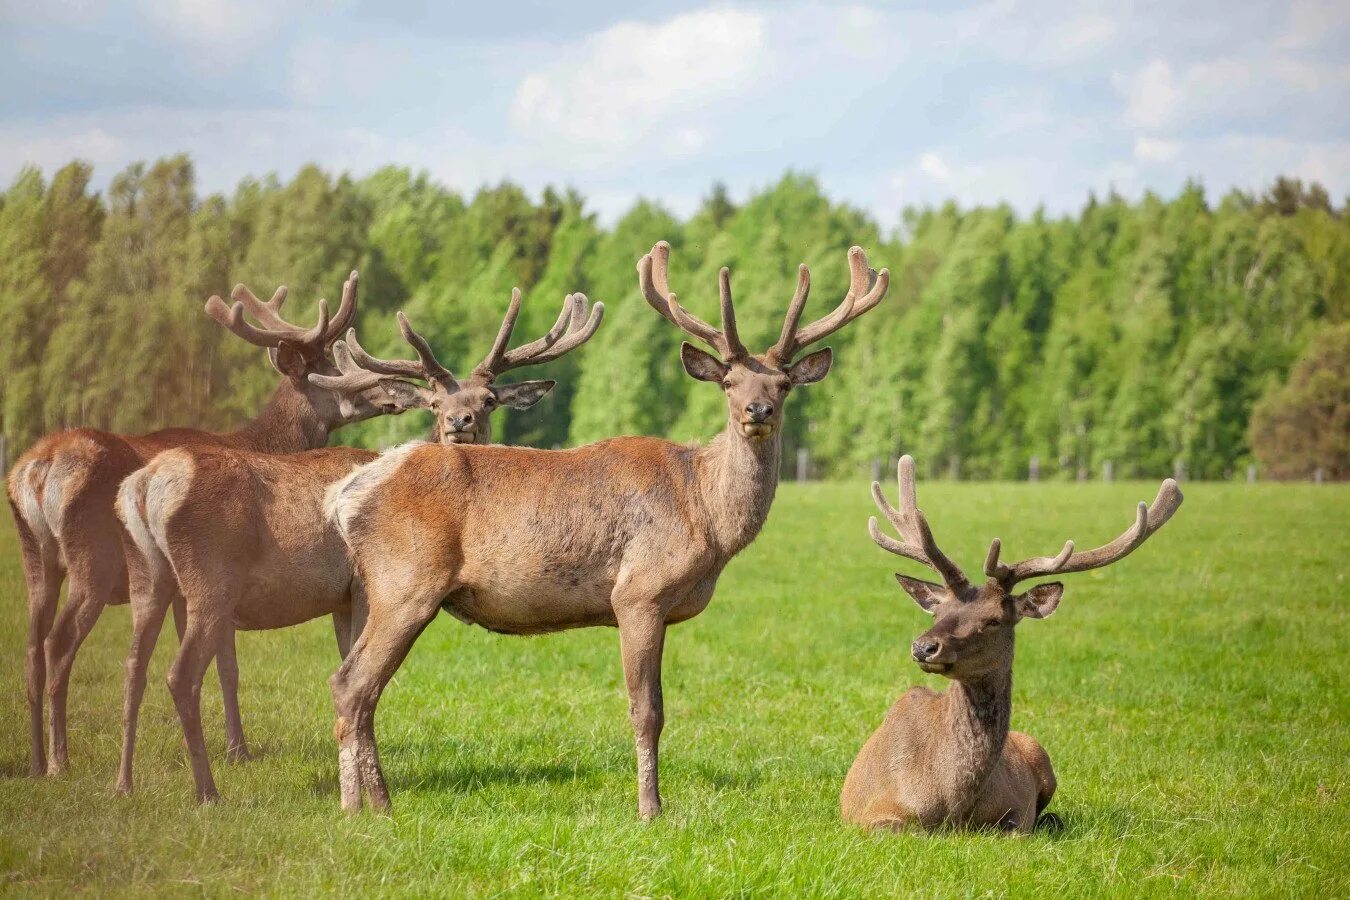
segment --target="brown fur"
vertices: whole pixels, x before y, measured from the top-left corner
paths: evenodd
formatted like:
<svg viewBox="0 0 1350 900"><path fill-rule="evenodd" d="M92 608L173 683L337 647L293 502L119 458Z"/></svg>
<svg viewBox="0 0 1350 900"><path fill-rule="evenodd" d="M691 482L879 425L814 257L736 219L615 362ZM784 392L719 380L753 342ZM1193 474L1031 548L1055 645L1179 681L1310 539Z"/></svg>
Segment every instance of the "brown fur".
<svg viewBox="0 0 1350 900"><path fill-rule="evenodd" d="M335 529L322 526L324 490L356 466L376 458L370 451L340 447L276 456L201 446L164 451L123 482L117 507L136 550L127 554L131 586L133 637L125 687L123 752L117 787L119 793L130 793L137 721L149 661L167 609L180 592L185 604L185 633L169 675L169 685L187 741L199 802L217 799L200 724L200 689L203 675L223 637L236 629L253 630L285 627L327 615L351 618L355 585L342 539Z"/></svg>
<svg viewBox="0 0 1350 900"><path fill-rule="evenodd" d="M722 273L723 331L699 322L677 305L665 284L666 245L660 244L638 265L645 296L660 314L717 348L724 360L684 344L681 357L690 376L720 384L728 401L727 428L706 447L689 447L654 438L622 437L565 452L501 447L420 446L400 449L345 478L330 493L329 514L345 535L366 593L370 616L358 642L331 681L341 735L340 776L344 809L359 808L363 787L373 807L388 808L389 796L378 762L373 725L377 698L438 608L494 631L529 634L600 625L617 626L637 750L639 814L647 819L659 814L658 743L664 720L660 673L666 627L703 611L726 564L757 535L767 516L777 485L783 405L791 386L821 380L832 360L828 348L788 364L804 341L795 327L806 293L800 290L779 344L785 355L749 356L736 338L728 274ZM878 302L885 286L856 248L850 255L854 277L849 295L830 320L804 331L811 341L819 339Z"/></svg>
<svg viewBox="0 0 1350 900"><path fill-rule="evenodd" d="M42 438L19 458L7 479L7 491L18 530L28 590L29 621L26 674L32 745L31 770L34 775L61 773L67 769L66 701L73 658L107 604L127 601L127 565L122 544L126 536L113 510L120 481L165 449L184 446L219 446L273 453L288 452L324 445L332 428L389 410L384 401L361 396L345 399L307 382L308 374L336 372L323 354L321 333L313 345L280 341L268 352L283 376L267 406L239 431L221 434L177 427L140 436L126 436L84 428L61 431ZM223 641L217 666L225 699L228 739L231 756L246 756L246 745L238 715L233 638ZM44 688L50 696L51 759L47 759L43 703ZM349 282L350 298L344 293L344 319L354 313L355 281ZM57 616L57 605L63 578L70 579L68 601ZM274 316L280 300L268 306Z"/></svg>
<svg viewBox="0 0 1350 900"><path fill-rule="evenodd" d="M1000 542L995 539L985 560L986 581L973 585L959 567L943 554L916 502L913 459L905 455L899 462L900 510L892 508L875 482L872 493L878 506L900 535L900 541L880 531L874 517L868 524L874 541L885 549L933 568L943 577L942 585L896 574L903 589L934 619L933 626L913 642L912 655L922 669L952 679L952 688L941 694L916 686L900 698L862 748L846 777L840 800L843 819L867 828L942 827L987 828L1030 833L1055 793L1056 779L1047 752L1030 735L1009 731L1015 626L1024 618L1044 618L1056 611L1064 586L1054 581L1015 595L1013 588L1021 579L1106 566L1136 549L1174 514L1182 499L1175 481L1165 480L1152 507L1140 503L1135 524L1111 544L1076 554L1071 541L1057 557L1037 557L1009 566L998 563Z"/></svg>
<svg viewBox="0 0 1350 900"><path fill-rule="evenodd" d="M162 453L123 482L117 509L134 544L127 551L134 633L125 682L123 753L117 788L124 795L132 791L135 738L147 667L169 602L182 596L186 634L171 672L170 687L185 732L199 803L219 799L200 730L200 685L217 632L281 628L331 613L341 656L345 658L366 617L359 582L354 581L342 537L324 519L325 490L359 464L374 461L375 453L337 448L283 456L266 456L234 448L184 448ZM421 405L414 398L430 396L440 424L436 432L445 443L477 443L490 438L490 416L499 404L527 408L554 382L527 382L492 388L490 375L457 381L434 359L431 348L399 313L403 336L417 349L421 362L376 360L360 349L352 332L333 349L342 376L310 376L310 383L358 400L367 390L387 391L401 409ZM569 294L557 326L544 339L505 354L500 366L515 367L558 357L585 342L599 325L604 305L596 304L587 323L585 296ZM455 409L476 410L468 428L446 431L445 415ZM517 291L498 343L503 351L520 305ZM435 391L384 375L391 371L429 381ZM372 373L357 367L351 352L384 372ZM212 526L220 520L236 524L228 533Z"/></svg>

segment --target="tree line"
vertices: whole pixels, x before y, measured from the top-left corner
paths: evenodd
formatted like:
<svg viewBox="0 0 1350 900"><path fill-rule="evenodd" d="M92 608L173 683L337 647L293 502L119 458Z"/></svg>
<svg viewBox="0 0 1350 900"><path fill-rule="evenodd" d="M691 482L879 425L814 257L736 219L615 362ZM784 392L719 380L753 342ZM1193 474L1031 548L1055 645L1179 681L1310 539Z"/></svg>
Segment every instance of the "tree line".
<svg viewBox="0 0 1350 900"><path fill-rule="evenodd" d="M730 265L742 337L756 350L775 339L802 260L813 269L812 310L835 305L848 284L846 249L856 242L893 275L890 295L866 320L834 337L837 375L794 398L785 433L785 459L806 446L820 475L847 476L867 472L872 460L910 451L933 475L1021 479L1035 457L1044 477L1096 476L1109 459L1118 477L1156 477L1182 465L1192 478L1228 478L1256 459L1270 474L1303 478L1317 465L1334 477L1350 477L1345 324L1350 318L1350 225L1319 186L1281 178L1261 196L1233 191L1213 203L1197 183L1172 198L1089 197L1078 215L1017 214L1006 206L914 208L888 233L863 211L828 199L814 178L791 172L738 205L717 185L684 221L653 200L640 199L611 227L603 227L576 191L547 189L537 199L508 182L463 197L424 175L391 166L359 179L306 166L291 179L247 178L229 195L198 193L190 159L176 156L127 167L100 193L91 189L91 166L75 161L50 175L25 168L0 198L0 425L13 454L49 430L80 425L130 432L184 424L229 429L262 404L276 378L260 353L203 316L202 301L243 281L261 295L288 284L290 316L307 322L320 296L335 301L348 270L361 270L360 340L379 356L410 356L393 319L402 308L449 368L466 371L486 353L514 285L526 292L517 338L536 337L553 323L565 292L580 290L607 305L606 322L590 345L527 376L556 378L560 385L532 411L507 414L500 439L539 446L571 446L623 433L695 439L715 433L726 417L722 395L683 376L677 354L681 335L648 308L636 289L635 262L659 238L672 242L671 284L692 311L715 317L717 269ZM378 447L425 434L430 420L413 413L362 424L341 433L342 441Z"/></svg>

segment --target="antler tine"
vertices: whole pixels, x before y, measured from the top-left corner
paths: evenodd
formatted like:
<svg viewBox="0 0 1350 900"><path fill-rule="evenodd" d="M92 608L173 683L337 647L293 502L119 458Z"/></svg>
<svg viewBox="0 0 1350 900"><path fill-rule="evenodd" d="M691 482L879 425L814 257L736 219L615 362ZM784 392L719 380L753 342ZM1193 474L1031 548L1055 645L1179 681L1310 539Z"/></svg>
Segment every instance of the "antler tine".
<svg viewBox="0 0 1350 900"><path fill-rule="evenodd" d="M849 249L850 273L850 287L843 300L833 312L794 333L789 346L791 353L783 358L788 359L803 348L826 337L879 304L886 294L889 284L889 273L886 268L877 273L869 268L864 251L858 245Z"/></svg>
<svg viewBox="0 0 1350 900"><path fill-rule="evenodd" d="M868 525L869 533L874 542L889 552L896 554L932 568L932 563L919 547L894 539L880 530L877 518L873 515L869 520Z"/></svg>
<svg viewBox="0 0 1350 900"><path fill-rule="evenodd" d="M408 317L400 310L396 315L402 336L414 349L420 359L421 377L429 381L439 382L452 386L458 384L452 372L439 363L426 339L413 329Z"/></svg>
<svg viewBox="0 0 1350 900"><path fill-rule="evenodd" d="M585 294L566 294L558 318L547 333L529 343L507 351L504 358L505 362L514 366L521 364L518 360L527 359L553 346L562 335L579 326L584 320L585 309L578 309L585 304Z"/></svg>
<svg viewBox="0 0 1350 900"><path fill-rule="evenodd" d="M287 297L288 290L284 285L278 287L269 301L261 301L246 285L238 284L232 292L232 299L243 302L247 312L266 327L279 330L296 329L297 327L288 322L278 314Z"/></svg>
<svg viewBox="0 0 1350 900"><path fill-rule="evenodd" d="M724 265L719 271L719 297L723 339L730 358L744 357L749 355L744 345L739 338L732 296L730 278L730 269Z"/></svg>
<svg viewBox="0 0 1350 900"><path fill-rule="evenodd" d="M878 507L897 530L904 542L883 543L878 537L886 537L874 528L875 518L870 525L874 540L885 548L927 565L938 573L949 588L956 588L968 583L964 572L940 550L923 513L917 508L916 499L914 464L912 457L906 454L899 460L897 473L899 485L900 510L894 509L885 498L879 483L873 481L872 494ZM904 547L903 551L895 547Z"/></svg>
<svg viewBox="0 0 1350 900"><path fill-rule="evenodd" d="M334 332L328 313L326 301L319 300L319 321L313 328L305 329L285 320L278 313L287 296L286 287L280 287L268 302L261 301L246 285L237 284L231 294L234 303L228 307L219 296L214 295L207 301L206 312L219 323L250 343L264 347L275 348L283 341L313 350L322 350ZM355 283L349 281L350 291L344 290L343 306L338 316L350 319L355 304ZM244 319L245 309L263 324L263 328L256 327Z"/></svg>
<svg viewBox="0 0 1350 900"><path fill-rule="evenodd" d="M726 359L734 358L733 348L723 333L689 312L679 304L676 295L670 291L668 281L669 243L660 240L639 262L638 267L640 287L647 302L663 316L688 334L706 343ZM723 315L729 307L729 293L723 306Z"/></svg>
<svg viewBox="0 0 1350 900"><path fill-rule="evenodd" d="M768 353L781 362L789 361L794 351L793 340L810 292L810 273L807 265L803 263L798 266L798 284L788 308L778 341Z"/></svg>
<svg viewBox="0 0 1350 900"><path fill-rule="evenodd" d="M1074 544L1070 540L1056 557L1040 557L1023 561L1011 566L998 565L992 577L998 577L1010 584L1030 578L1047 575L1079 572L1102 567L1118 561L1131 553L1170 520L1181 504L1184 498L1176 481L1170 478L1163 481L1152 505L1141 502L1137 506L1135 521L1120 535L1109 543L1088 551L1074 552Z"/></svg>
<svg viewBox="0 0 1350 900"><path fill-rule="evenodd" d="M359 394L380 384L390 373L381 374L374 371L368 371L356 363L347 343L341 339L333 344L333 354L336 365L341 374L336 376L310 373L307 378L312 384L332 391L341 395L348 396Z"/></svg>
<svg viewBox="0 0 1350 900"><path fill-rule="evenodd" d="M521 291L513 287L509 304L501 326L492 346L487 355L473 370L473 374L491 378L503 371L501 367L504 355L520 311L521 303Z"/></svg>
<svg viewBox="0 0 1350 900"><path fill-rule="evenodd" d="M336 358L338 343L344 343L356 365L370 372L393 376L420 378L424 377L421 365L416 361L398 359L386 360L374 357L361 347L357 340L355 329L348 329L345 342L334 343L334 354Z"/></svg>
<svg viewBox="0 0 1350 900"><path fill-rule="evenodd" d="M359 275L357 270L352 270L344 286L338 310L324 336L325 345L331 343L350 327L355 316L359 283Z"/></svg>
<svg viewBox="0 0 1350 900"><path fill-rule="evenodd" d="M543 364L559 358L589 340L596 332L602 321L605 307L603 303L598 302L591 306L589 317L583 321L589 301L585 294L577 293L566 297L564 316L570 303L571 319L567 326L567 332L559 339L545 343L553 332L534 342L508 352L499 371L530 365ZM531 350L534 346L542 343L539 350Z"/></svg>

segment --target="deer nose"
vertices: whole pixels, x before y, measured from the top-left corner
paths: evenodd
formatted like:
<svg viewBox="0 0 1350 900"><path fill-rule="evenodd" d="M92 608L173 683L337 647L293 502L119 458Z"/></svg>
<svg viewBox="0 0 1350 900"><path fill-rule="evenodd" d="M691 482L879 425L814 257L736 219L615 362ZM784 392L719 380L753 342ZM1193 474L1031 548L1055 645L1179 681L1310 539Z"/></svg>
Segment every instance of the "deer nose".
<svg viewBox="0 0 1350 900"><path fill-rule="evenodd" d="M474 421L474 416L470 411L462 414L451 417L451 423L455 429L462 430L472 425Z"/></svg>
<svg viewBox="0 0 1350 900"><path fill-rule="evenodd" d="M927 661L937 654L941 650L941 645L939 641L931 639L922 639L922 638L912 643L912 653L914 660L922 662Z"/></svg>
<svg viewBox="0 0 1350 900"><path fill-rule="evenodd" d="M774 411L773 405L766 403L751 403L746 406L746 411L750 418L751 422L758 423L764 422L770 418Z"/></svg>

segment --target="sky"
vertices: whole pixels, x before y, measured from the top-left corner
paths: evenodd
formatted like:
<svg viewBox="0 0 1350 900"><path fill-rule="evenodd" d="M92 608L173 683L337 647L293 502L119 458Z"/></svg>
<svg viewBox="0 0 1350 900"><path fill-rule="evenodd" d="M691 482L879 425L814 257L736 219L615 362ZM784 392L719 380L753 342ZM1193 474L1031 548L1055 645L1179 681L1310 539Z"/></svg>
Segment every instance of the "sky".
<svg viewBox="0 0 1350 900"><path fill-rule="evenodd" d="M411 0L0 0L0 180L7 184L27 163L51 170L76 157L93 163L100 188L128 163L183 151L192 155L202 191L230 191L243 176L290 175L307 162L360 175L389 163L411 166L464 193L508 178L535 193L548 184L573 186L610 223L642 195L686 216L719 180L739 199L791 170L816 175L831 198L853 203L891 226L910 205L1009 203L1022 212L1076 210L1092 192L1172 194L1194 177L1216 198L1232 187L1259 191L1279 173L1319 180L1339 205L1350 192L1350 0L1136 4L779 2L770 3L418 2Z"/></svg>

